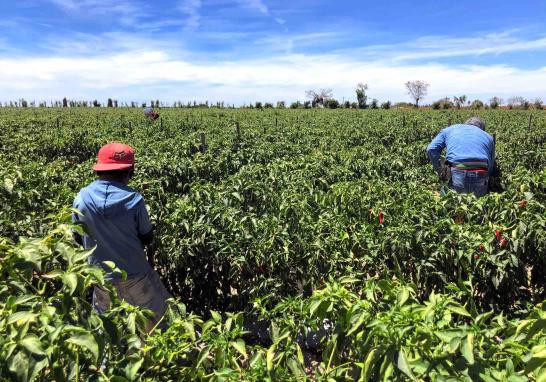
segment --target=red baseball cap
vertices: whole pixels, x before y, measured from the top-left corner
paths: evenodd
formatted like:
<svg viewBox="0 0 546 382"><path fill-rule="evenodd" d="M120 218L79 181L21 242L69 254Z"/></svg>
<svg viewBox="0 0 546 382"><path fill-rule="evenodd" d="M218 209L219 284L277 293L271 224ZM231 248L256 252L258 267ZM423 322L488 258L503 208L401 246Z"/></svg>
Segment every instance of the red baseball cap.
<svg viewBox="0 0 546 382"><path fill-rule="evenodd" d="M102 146L98 153L98 159L96 163L93 167L93 171L102 171L123 170L133 168L135 161L135 151L131 146L116 142L115 142Z"/></svg>

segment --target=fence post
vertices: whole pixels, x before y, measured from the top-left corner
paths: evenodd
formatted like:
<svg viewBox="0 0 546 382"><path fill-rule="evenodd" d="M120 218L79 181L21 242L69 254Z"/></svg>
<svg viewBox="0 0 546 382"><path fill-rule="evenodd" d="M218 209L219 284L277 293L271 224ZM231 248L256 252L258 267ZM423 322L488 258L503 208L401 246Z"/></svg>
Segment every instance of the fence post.
<svg viewBox="0 0 546 382"><path fill-rule="evenodd" d="M200 148L202 153L204 153L206 150L207 149L206 144L206 138L204 133L200 133L200 141L201 143Z"/></svg>

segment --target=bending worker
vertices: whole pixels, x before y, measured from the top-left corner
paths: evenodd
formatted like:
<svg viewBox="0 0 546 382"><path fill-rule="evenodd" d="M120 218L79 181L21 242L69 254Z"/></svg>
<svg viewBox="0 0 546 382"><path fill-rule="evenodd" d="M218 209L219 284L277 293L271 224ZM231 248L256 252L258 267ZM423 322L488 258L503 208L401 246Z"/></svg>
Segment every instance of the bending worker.
<svg viewBox="0 0 546 382"><path fill-rule="evenodd" d="M83 236L76 235L76 240L87 249L96 248L89 258L89 262L102 268L107 272L106 279L114 285L119 297L132 305L152 310L156 314L147 327L149 331L157 324L167 309L167 299L171 297L160 280L158 275L147 261L144 246L153 243L153 227L150 222L143 198L139 192L127 186L134 173L135 156L133 147L119 143L111 143L104 146L99 150L98 159L93 169L99 178L79 191L72 206L83 214L73 214L73 220L82 222L86 228L87 235ZM95 286L93 293L93 305L100 313L110 308L110 297L107 291L99 286ZM104 262L109 260L128 274L126 280L122 280L119 272L114 273Z"/></svg>
<svg viewBox="0 0 546 382"><path fill-rule="evenodd" d="M440 159L442 151L446 148L447 179L449 180L449 187L459 193L473 193L478 197L485 195L488 191L489 176L493 173L495 154L495 145L493 137L485 131L485 124L479 117L472 117L463 124L456 124L443 129L432 141L426 150L436 172L442 179L442 166Z"/></svg>

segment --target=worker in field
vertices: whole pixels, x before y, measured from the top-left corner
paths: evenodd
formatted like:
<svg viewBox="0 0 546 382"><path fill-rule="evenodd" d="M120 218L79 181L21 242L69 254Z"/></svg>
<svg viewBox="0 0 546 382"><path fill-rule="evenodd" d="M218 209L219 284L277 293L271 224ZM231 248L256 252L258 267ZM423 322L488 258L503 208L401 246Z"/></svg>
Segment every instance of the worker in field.
<svg viewBox="0 0 546 382"><path fill-rule="evenodd" d="M144 109L144 115L154 121L159 118L159 113L156 113L153 109L152 107L148 107Z"/></svg>
<svg viewBox="0 0 546 382"><path fill-rule="evenodd" d="M113 283L119 297L131 304L152 310L155 314L147 329L152 329L163 316L167 308L166 300L171 297L160 280L158 275L148 262L143 246L151 244L154 236L153 227L150 221L143 197L135 190L127 186L134 173L135 155L133 147L119 143L111 143L104 146L99 150L98 159L93 169L98 179L79 191L72 206L82 213L73 215L73 220L84 224L87 234L83 236L75 235L76 240L87 249L96 248L89 258L89 262L103 268L107 273L106 279ZM108 292L100 286L95 286L93 293L93 305L100 312L107 310L111 304ZM105 265L105 261L113 262L120 269L127 273L126 281L121 279L121 274L112 272L111 268Z"/></svg>
<svg viewBox="0 0 546 382"><path fill-rule="evenodd" d="M432 141L427 148L427 152L434 168L442 180L448 180L448 187L459 193L473 193L478 197L485 195L488 191L489 177L494 173L495 143L493 137L485 131L485 124L479 117L472 117L463 124L456 124L443 129ZM446 148L445 168L440 161L441 153Z"/></svg>

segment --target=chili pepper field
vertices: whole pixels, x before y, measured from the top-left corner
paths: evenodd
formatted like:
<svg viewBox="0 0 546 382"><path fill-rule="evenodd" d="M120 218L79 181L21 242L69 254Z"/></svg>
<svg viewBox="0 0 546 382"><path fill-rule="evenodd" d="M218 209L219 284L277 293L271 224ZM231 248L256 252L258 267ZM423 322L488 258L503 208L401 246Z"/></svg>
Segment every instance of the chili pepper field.
<svg viewBox="0 0 546 382"><path fill-rule="evenodd" d="M0 380L176 381L180 380L235 381L378 381L428 380L449 381L546 381L546 126L545 111L483 110L417 110L161 109L159 120L147 120L138 108L0 109ZM85 263L88 255L71 240L70 207L76 192L94 179L91 169L100 146L118 140L136 148L136 173L130 185L142 193L156 228L156 243L147 251L175 301L165 318L170 328L143 335L146 313L119 300L102 316L92 309L87 294L93 284L104 284L104 272ZM502 176L496 190L482 198L446 192L426 156L426 146L441 129L476 114L486 121L488 132L495 135L497 160ZM259 337L250 328L254 324L265 325L267 336Z"/></svg>

